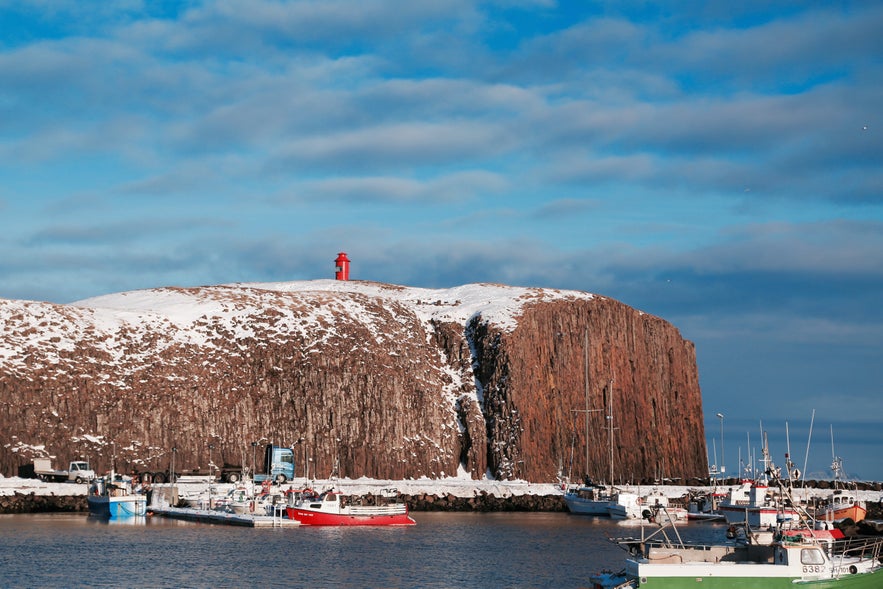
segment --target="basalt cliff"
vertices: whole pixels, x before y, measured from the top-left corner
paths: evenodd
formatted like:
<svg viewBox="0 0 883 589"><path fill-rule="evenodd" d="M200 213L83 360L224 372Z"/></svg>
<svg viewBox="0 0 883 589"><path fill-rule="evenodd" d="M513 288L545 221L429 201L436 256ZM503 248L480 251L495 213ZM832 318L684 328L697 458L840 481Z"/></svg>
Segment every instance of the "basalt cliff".
<svg viewBox="0 0 883 589"><path fill-rule="evenodd" d="M660 477L685 479L704 476L707 470L701 400L694 346L667 322L606 297L581 292L482 284L434 290L358 281L315 281L154 289L109 295L68 305L0 299L0 473L9 476L37 455L53 455L59 463L85 457L99 473L110 468L112 458L118 470L164 470L175 460L176 470L207 469L210 464L254 464L256 441L294 447L298 475L391 479L468 475L547 482L562 473L596 478L608 479L611 452L616 482Z"/></svg>

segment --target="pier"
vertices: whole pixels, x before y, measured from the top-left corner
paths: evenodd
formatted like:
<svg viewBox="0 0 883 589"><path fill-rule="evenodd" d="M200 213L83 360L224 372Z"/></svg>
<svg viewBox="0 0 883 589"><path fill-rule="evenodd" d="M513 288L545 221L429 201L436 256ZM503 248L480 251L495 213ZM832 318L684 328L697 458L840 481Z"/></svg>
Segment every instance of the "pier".
<svg viewBox="0 0 883 589"><path fill-rule="evenodd" d="M156 507L151 506L147 511L157 516L203 523L261 528L294 527L300 526L299 522L283 517L281 512L277 515L238 514L221 511L190 508L168 507L170 506Z"/></svg>

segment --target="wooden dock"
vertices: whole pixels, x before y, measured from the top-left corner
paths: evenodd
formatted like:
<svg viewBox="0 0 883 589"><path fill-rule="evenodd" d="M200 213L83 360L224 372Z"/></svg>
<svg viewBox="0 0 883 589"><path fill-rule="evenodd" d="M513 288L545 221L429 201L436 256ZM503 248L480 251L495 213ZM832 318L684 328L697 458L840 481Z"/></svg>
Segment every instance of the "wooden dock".
<svg viewBox="0 0 883 589"><path fill-rule="evenodd" d="M147 512L160 516L203 523L252 527L295 527L301 525L297 521L282 517L281 514L277 516L246 514L238 514L214 510L207 510L187 508L167 507L149 507Z"/></svg>

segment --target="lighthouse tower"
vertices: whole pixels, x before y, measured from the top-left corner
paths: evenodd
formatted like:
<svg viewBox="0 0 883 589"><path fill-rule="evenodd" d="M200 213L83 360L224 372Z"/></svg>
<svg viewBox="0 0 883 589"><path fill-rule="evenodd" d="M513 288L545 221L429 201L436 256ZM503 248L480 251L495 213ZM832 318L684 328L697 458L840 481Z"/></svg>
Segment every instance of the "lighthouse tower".
<svg viewBox="0 0 883 589"><path fill-rule="evenodd" d="M335 262L335 280L349 280L350 261L345 252L339 252Z"/></svg>

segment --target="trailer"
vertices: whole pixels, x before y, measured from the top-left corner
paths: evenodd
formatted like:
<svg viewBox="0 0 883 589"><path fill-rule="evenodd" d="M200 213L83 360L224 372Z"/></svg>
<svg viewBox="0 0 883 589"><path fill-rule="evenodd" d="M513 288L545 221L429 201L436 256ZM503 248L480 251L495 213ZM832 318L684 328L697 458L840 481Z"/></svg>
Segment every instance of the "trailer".
<svg viewBox="0 0 883 589"><path fill-rule="evenodd" d="M242 481L249 469L237 465L226 464L222 467L211 470L197 469L188 470L176 468L174 474L170 470L146 472L136 472L135 476L144 482L151 483L162 483L171 482L182 477L205 477L228 483L236 483ZM253 482L260 482L268 480L281 484L293 479L295 471L294 453L291 448L269 444L265 446L263 470L253 474Z"/></svg>

